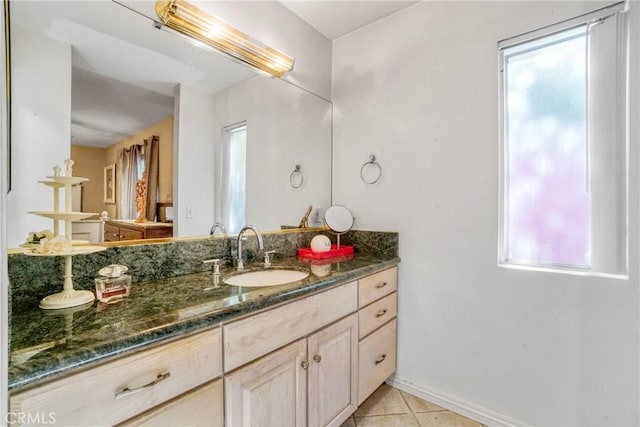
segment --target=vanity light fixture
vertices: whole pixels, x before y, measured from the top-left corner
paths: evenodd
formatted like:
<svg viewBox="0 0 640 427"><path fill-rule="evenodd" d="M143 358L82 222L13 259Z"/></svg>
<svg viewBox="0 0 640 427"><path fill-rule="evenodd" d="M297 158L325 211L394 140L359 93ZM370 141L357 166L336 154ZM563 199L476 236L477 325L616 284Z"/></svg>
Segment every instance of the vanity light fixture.
<svg viewBox="0 0 640 427"><path fill-rule="evenodd" d="M191 37L258 69L280 78L287 72L293 70L294 58L287 55L273 48L266 46L255 40L245 33L214 16L183 0L158 0L156 4L156 12L162 24L174 30Z"/></svg>

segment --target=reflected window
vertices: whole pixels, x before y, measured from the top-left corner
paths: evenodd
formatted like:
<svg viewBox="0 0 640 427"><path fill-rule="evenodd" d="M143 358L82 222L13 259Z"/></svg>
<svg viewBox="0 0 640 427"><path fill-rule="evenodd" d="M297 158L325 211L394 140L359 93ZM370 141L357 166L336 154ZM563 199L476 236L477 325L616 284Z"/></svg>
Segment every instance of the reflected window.
<svg viewBox="0 0 640 427"><path fill-rule="evenodd" d="M238 233L245 223L246 187L246 157L247 127L245 122L240 124L224 128L223 133L222 160L222 205L221 210L224 224L228 232L232 234Z"/></svg>
<svg viewBox="0 0 640 427"><path fill-rule="evenodd" d="M502 233L500 253L502 264L533 266L617 274L626 272L626 151L624 133L620 118L624 116L624 56L619 35L624 28L622 14L612 13L605 17L590 21L519 43L513 43L501 49L503 105L502 197Z"/></svg>

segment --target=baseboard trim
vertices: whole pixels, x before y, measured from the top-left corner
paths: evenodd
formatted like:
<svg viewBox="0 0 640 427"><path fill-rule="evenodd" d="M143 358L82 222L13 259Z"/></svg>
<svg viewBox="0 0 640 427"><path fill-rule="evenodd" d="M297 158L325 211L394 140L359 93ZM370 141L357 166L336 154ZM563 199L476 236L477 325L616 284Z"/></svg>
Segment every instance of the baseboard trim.
<svg viewBox="0 0 640 427"><path fill-rule="evenodd" d="M459 398L443 392L431 389L421 385L416 384L406 379L394 375L386 381L387 384L440 406L491 427L529 427L529 425L520 421Z"/></svg>

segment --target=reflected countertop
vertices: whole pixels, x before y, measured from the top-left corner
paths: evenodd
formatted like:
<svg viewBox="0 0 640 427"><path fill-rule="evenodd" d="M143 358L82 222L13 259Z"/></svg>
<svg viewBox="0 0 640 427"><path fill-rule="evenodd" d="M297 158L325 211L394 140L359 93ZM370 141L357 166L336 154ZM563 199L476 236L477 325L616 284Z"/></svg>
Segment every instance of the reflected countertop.
<svg viewBox="0 0 640 427"><path fill-rule="evenodd" d="M9 389L20 388L103 360L166 339L220 324L250 313L367 275L395 265L400 261L397 257L384 258L359 254L352 258L320 267L301 261L294 257L275 261L271 268L283 267L310 270L313 274L301 281L278 286L255 288L242 288L222 284L215 286L211 272L198 273L133 284L130 297L114 304L94 303L87 308L62 310L41 310L36 305L12 312L11 319ZM221 278L233 272L229 266L221 268Z"/></svg>

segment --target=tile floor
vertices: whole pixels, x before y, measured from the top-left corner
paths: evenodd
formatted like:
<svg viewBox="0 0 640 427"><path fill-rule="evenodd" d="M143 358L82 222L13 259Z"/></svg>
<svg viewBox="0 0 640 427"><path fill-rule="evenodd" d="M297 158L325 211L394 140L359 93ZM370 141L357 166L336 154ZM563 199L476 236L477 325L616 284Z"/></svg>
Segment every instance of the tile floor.
<svg viewBox="0 0 640 427"><path fill-rule="evenodd" d="M352 417L343 423L341 427L383 427L482 427L482 424L445 409L434 404L392 387L384 383L359 407Z"/></svg>

